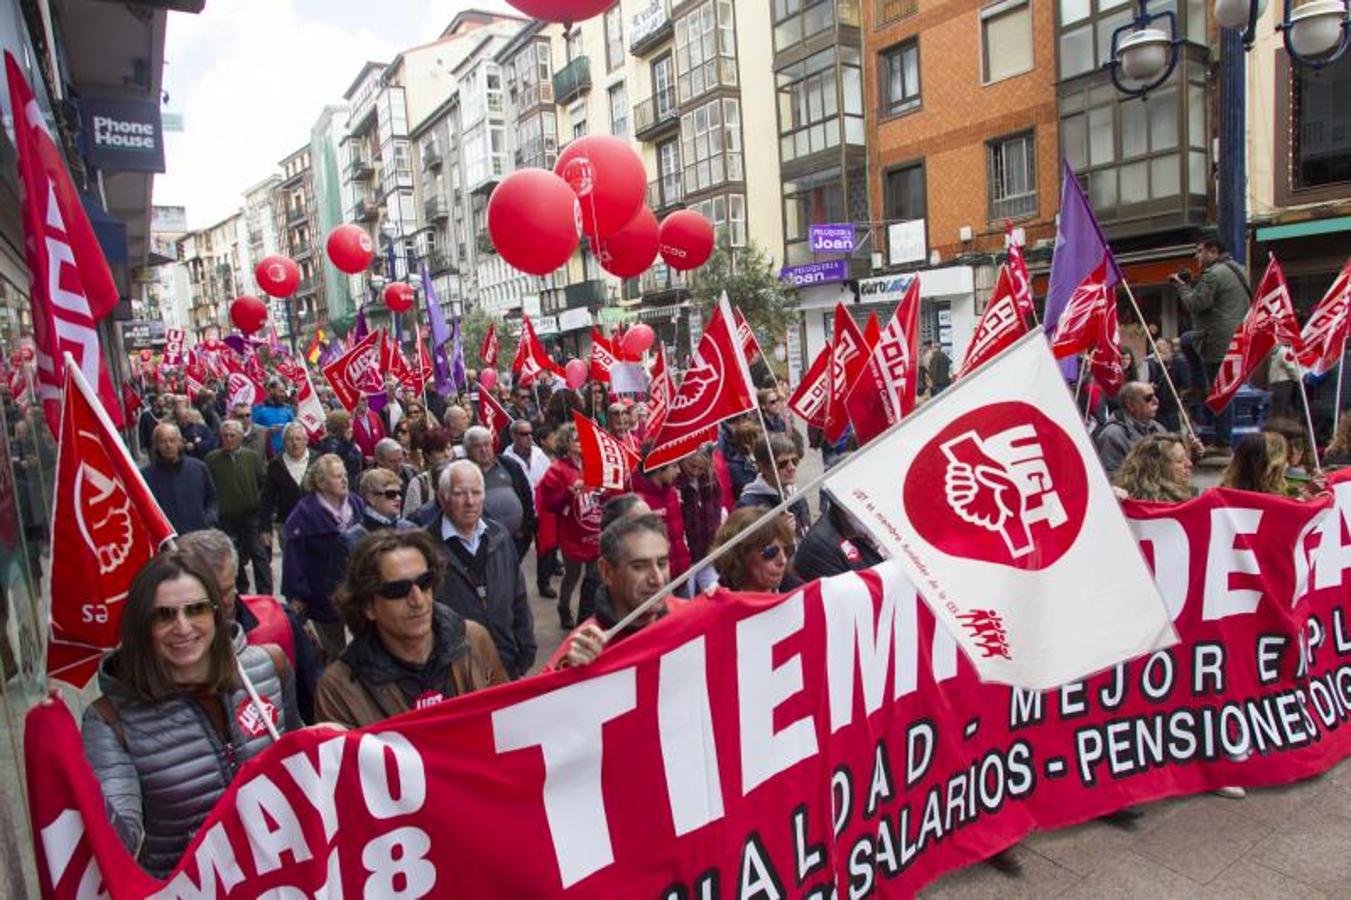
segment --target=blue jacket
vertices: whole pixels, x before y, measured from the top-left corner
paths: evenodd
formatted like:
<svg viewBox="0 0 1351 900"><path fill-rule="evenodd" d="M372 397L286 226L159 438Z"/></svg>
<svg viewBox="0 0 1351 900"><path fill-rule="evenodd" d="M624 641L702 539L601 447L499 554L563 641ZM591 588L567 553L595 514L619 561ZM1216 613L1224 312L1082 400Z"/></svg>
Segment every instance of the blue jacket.
<svg viewBox="0 0 1351 900"><path fill-rule="evenodd" d="M269 401L254 406L252 412L252 419L255 427L269 428L275 426L284 426L295 420L295 413L290 405L272 405ZM270 438L269 458L281 452L283 433L280 427Z"/></svg>
<svg viewBox="0 0 1351 900"><path fill-rule="evenodd" d="M319 622L329 623L342 621L332 602L333 591L343 578L347 559L347 548L338 525L316 495L308 494L299 501L285 523L282 574L282 592L288 600L302 601L307 605L309 618ZM358 496L354 493L348 495L357 512L351 524L360 523L364 507Z"/></svg>
<svg viewBox="0 0 1351 900"><path fill-rule="evenodd" d="M152 494L178 534L216 527L218 519L215 488L208 469L202 461L188 456L180 456L178 463L168 464L157 458L140 470Z"/></svg>

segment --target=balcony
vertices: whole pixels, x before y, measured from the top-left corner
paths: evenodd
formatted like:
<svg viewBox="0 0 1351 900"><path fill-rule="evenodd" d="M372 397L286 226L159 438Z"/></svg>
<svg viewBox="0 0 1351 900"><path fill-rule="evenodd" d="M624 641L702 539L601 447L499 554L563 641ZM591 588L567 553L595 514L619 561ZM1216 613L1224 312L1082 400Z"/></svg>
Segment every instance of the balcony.
<svg viewBox="0 0 1351 900"><path fill-rule="evenodd" d="M640 290L643 295L660 294L676 290L684 290L688 285L687 276L683 273L659 262L641 275L639 281Z"/></svg>
<svg viewBox="0 0 1351 900"><path fill-rule="evenodd" d="M425 259L429 274L435 276L450 271L455 268L449 254L442 250L430 250L426 256Z"/></svg>
<svg viewBox="0 0 1351 900"><path fill-rule="evenodd" d="M492 242L491 238L486 230L481 232L477 235L476 244L479 253L497 255L496 249Z"/></svg>
<svg viewBox="0 0 1351 900"><path fill-rule="evenodd" d="M672 36L673 26L666 0L653 0L637 12L631 19L629 49L631 54L640 58L659 47Z"/></svg>
<svg viewBox="0 0 1351 900"><path fill-rule="evenodd" d="M422 165L425 170L430 170L438 168L441 166L443 159L439 142L433 141L424 145L421 149L421 157Z"/></svg>
<svg viewBox="0 0 1351 900"><path fill-rule="evenodd" d="M588 57L579 55L554 75L552 84L556 103L562 105L589 91L592 85Z"/></svg>
<svg viewBox="0 0 1351 900"><path fill-rule="evenodd" d="M518 118L523 118L540 108L552 108L555 103L554 85L548 81L541 81L523 87L516 99L516 111Z"/></svg>
<svg viewBox="0 0 1351 900"><path fill-rule="evenodd" d="M379 208L377 204L373 199L367 198L357 200L353 207L353 218L358 221L376 221L379 216Z"/></svg>
<svg viewBox="0 0 1351 900"><path fill-rule="evenodd" d="M445 197L438 194L427 198L424 202L424 213L428 222L444 220L449 217L449 207Z"/></svg>
<svg viewBox="0 0 1351 900"><path fill-rule="evenodd" d="M604 281L598 280L572 283L561 289L561 297L557 297L558 289L554 289L555 299L555 304L561 299L563 305L555 305L555 310L560 311L567 309L592 309L604 305L606 301L606 285Z"/></svg>
<svg viewBox="0 0 1351 900"><path fill-rule="evenodd" d="M302 278L298 283L295 291L294 296L298 297L313 294L316 286L313 278Z"/></svg>
<svg viewBox="0 0 1351 900"><path fill-rule="evenodd" d="M681 180L677 174L649 182L647 192L647 205L656 213L660 213L683 207L683 192Z"/></svg>
<svg viewBox="0 0 1351 900"><path fill-rule="evenodd" d="M875 24L880 26L915 14L917 10L917 0L875 0Z"/></svg>
<svg viewBox="0 0 1351 900"><path fill-rule="evenodd" d="M372 160L365 154L354 151L348 163L347 172L350 181L368 180L373 177L375 170Z"/></svg>
<svg viewBox="0 0 1351 900"><path fill-rule="evenodd" d="M674 88L668 88L637 104L634 108L634 134L637 139L652 142L677 130L679 126L679 116Z"/></svg>
<svg viewBox="0 0 1351 900"><path fill-rule="evenodd" d="M288 225L294 225L305 221L307 217L307 211L303 205L299 205L288 208L286 215L286 221Z"/></svg>
<svg viewBox="0 0 1351 900"><path fill-rule="evenodd" d="M307 240L296 240L291 242L291 256L293 260L299 260L313 255L313 244Z"/></svg>

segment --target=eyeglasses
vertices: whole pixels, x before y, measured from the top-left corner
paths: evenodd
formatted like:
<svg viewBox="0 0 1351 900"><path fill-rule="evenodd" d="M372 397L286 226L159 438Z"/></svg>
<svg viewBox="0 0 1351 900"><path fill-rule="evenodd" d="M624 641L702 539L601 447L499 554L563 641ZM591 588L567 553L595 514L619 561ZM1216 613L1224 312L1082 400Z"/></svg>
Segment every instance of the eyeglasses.
<svg viewBox="0 0 1351 900"><path fill-rule="evenodd" d="M773 562L780 556L782 549L778 543L773 543L764 547L760 551L760 558L766 562Z"/></svg>
<svg viewBox="0 0 1351 900"><path fill-rule="evenodd" d="M376 587L376 594L386 599L395 600L404 599L410 595L414 586L425 593L431 590L435 582L435 575L429 569L413 579L405 579L383 582Z"/></svg>
<svg viewBox="0 0 1351 900"><path fill-rule="evenodd" d="M391 488L381 491L373 491L371 496L379 496L391 500L399 499L402 495L402 491L396 488Z"/></svg>
<svg viewBox="0 0 1351 900"><path fill-rule="evenodd" d="M776 467L780 469L795 468L800 464L800 458L784 458L782 459L776 460Z"/></svg>
<svg viewBox="0 0 1351 900"><path fill-rule="evenodd" d="M209 599L198 600L175 606L155 606L153 622L156 627L167 627L173 625L181 615L189 624L212 615L216 605Z"/></svg>

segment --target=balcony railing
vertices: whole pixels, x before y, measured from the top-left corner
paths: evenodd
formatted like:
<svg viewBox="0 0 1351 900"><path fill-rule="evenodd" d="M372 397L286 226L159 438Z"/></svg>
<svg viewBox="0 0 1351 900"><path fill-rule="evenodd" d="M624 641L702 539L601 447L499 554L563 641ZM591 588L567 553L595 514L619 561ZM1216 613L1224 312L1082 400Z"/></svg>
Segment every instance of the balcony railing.
<svg viewBox="0 0 1351 900"><path fill-rule="evenodd" d="M562 298L565 304L558 309L592 308L602 305L606 302L605 282L600 280L593 280L569 284L562 289Z"/></svg>
<svg viewBox="0 0 1351 900"><path fill-rule="evenodd" d="M366 154L354 152L350 158L347 170L350 180L367 180L374 175L374 166L372 161Z"/></svg>
<svg viewBox="0 0 1351 900"><path fill-rule="evenodd" d="M375 221L379 215L379 207L373 199L358 199L353 207L353 218L359 221Z"/></svg>
<svg viewBox="0 0 1351 900"><path fill-rule="evenodd" d="M660 293L687 287L687 279L685 274L669 267L662 263L658 263L642 274L639 281L641 293L645 294Z"/></svg>
<svg viewBox="0 0 1351 900"><path fill-rule="evenodd" d="M875 0L875 24L881 25L913 15L917 12L917 0Z"/></svg>
<svg viewBox="0 0 1351 900"><path fill-rule="evenodd" d="M681 180L676 174L665 178L652 181L648 183L647 198L648 206L655 212L663 212L683 206L683 192Z"/></svg>
<svg viewBox="0 0 1351 900"><path fill-rule="evenodd" d="M579 56L568 63L565 67L554 74L552 82L556 104L565 104L590 89L592 84L588 56Z"/></svg>
<svg viewBox="0 0 1351 900"><path fill-rule="evenodd" d="M482 231L477 236L476 243L478 251L483 254L496 254L497 252L487 231Z"/></svg>
<svg viewBox="0 0 1351 900"><path fill-rule="evenodd" d="M300 259L312 255L313 251L313 244L307 240L297 240L291 242L291 255L293 259Z"/></svg>
<svg viewBox="0 0 1351 900"><path fill-rule="evenodd" d="M299 205L288 208L286 218L288 225L292 225L304 221L307 217L307 211L303 205Z"/></svg>
<svg viewBox="0 0 1351 900"><path fill-rule="evenodd" d="M634 107L634 135L641 140L654 140L678 127L679 115L676 103L676 94L674 88L668 88L664 91L654 92L653 96L641 102Z"/></svg>
<svg viewBox="0 0 1351 900"><path fill-rule="evenodd" d="M445 197L439 194L427 198L424 202L424 213L428 221L436 221L448 218L449 214L449 208Z"/></svg>
<svg viewBox="0 0 1351 900"><path fill-rule="evenodd" d="M454 268L450 255L444 251L440 250L432 250L426 255L425 260L429 274L438 275Z"/></svg>
<svg viewBox="0 0 1351 900"><path fill-rule="evenodd" d="M434 141L424 145L421 149L421 155L422 165L424 169L433 169L439 167L443 159L439 142Z"/></svg>
<svg viewBox="0 0 1351 900"><path fill-rule="evenodd" d="M300 296L313 293L315 286L315 281L311 278L302 278L298 283L295 292L295 296Z"/></svg>

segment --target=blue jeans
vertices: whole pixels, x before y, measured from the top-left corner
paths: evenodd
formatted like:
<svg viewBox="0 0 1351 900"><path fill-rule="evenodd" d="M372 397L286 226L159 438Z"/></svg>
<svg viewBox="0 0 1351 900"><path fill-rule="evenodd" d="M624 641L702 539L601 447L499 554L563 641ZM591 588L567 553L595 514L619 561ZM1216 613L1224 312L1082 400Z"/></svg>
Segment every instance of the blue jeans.
<svg viewBox="0 0 1351 900"><path fill-rule="evenodd" d="M1228 448L1232 442L1232 431L1234 419L1234 413L1232 401L1222 410L1218 413L1213 413L1208 406L1204 406L1206 421L1214 430L1214 443ZM1202 360L1207 395L1209 391L1209 387L1218 371L1220 363L1212 363Z"/></svg>

